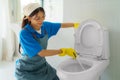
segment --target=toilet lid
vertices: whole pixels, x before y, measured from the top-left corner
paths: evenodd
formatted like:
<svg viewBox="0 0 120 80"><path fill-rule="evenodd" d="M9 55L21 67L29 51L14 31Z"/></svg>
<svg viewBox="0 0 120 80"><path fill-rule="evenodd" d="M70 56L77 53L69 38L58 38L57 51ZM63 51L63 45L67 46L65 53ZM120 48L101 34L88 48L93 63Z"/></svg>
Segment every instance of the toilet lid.
<svg viewBox="0 0 120 80"><path fill-rule="evenodd" d="M94 20L87 20L89 21L84 21L83 24L82 22L80 26L75 33L75 49L79 54L84 55L97 56L101 56L102 52L103 38L103 31L99 23L98 23Z"/></svg>

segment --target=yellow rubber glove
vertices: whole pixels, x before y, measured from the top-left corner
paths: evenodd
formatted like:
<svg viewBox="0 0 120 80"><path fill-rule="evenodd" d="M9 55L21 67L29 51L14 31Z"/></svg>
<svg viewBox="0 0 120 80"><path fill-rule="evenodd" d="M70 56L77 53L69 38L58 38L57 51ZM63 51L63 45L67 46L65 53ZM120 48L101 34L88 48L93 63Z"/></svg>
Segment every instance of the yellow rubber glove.
<svg viewBox="0 0 120 80"><path fill-rule="evenodd" d="M79 27L80 23L74 23L74 28L78 29L77 28Z"/></svg>
<svg viewBox="0 0 120 80"><path fill-rule="evenodd" d="M59 56L63 56L67 55L73 58L74 59L76 59L77 55L75 50L71 48L61 48L62 52L62 53L59 54Z"/></svg>

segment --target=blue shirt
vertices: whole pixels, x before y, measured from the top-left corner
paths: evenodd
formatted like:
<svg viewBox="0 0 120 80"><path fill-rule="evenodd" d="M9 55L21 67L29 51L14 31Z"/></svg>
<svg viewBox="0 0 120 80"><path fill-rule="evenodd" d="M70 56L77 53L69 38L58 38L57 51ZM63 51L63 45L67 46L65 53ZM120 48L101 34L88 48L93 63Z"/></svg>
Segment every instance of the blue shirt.
<svg viewBox="0 0 120 80"><path fill-rule="evenodd" d="M47 22L43 22L42 26L41 27L41 34L40 34L33 29L32 26L31 27L28 23L25 27L26 29L21 30L20 35L20 43L23 50L23 54L22 52L23 55L28 55L30 58L36 55L42 50L42 46L34 39L33 34L36 35L37 38L41 38L44 37L45 33L45 30L48 35L48 38L53 37L51 36L56 35L61 26L61 23L55 23Z"/></svg>

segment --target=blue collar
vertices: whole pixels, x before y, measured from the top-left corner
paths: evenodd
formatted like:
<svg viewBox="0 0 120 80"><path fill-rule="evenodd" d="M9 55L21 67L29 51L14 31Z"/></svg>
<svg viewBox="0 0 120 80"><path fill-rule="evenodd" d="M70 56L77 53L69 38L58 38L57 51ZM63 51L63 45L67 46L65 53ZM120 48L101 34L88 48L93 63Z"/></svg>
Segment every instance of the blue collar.
<svg viewBox="0 0 120 80"><path fill-rule="evenodd" d="M36 35L36 37L40 38L44 36L43 30L44 32L43 24L41 27L41 34L40 34L34 30L30 24L28 24L24 27L28 29L26 30L28 30L32 33Z"/></svg>

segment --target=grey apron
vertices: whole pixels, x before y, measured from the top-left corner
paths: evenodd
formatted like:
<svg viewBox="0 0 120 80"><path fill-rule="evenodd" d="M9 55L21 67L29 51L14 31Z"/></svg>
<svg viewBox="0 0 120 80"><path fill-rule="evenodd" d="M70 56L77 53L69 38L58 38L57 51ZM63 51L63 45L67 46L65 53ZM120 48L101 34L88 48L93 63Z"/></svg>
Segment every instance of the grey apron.
<svg viewBox="0 0 120 80"><path fill-rule="evenodd" d="M25 56L24 56L20 59L17 60L16 65L15 75L17 80L59 80L59 79L56 74L56 70L49 65L44 57L41 57L37 55L31 58L30 59L27 55ZM39 42L43 49L46 49L47 47L48 37L47 33L43 38L36 38L35 36L35 40L37 40Z"/></svg>

